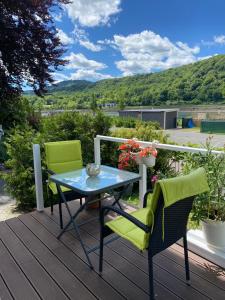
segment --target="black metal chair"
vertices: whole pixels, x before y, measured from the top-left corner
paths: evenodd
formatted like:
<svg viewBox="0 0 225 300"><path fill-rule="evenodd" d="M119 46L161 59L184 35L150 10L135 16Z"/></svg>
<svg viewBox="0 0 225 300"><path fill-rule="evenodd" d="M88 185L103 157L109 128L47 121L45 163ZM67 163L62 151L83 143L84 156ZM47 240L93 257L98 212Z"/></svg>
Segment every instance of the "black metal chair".
<svg viewBox="0 0 225 300"><path fill-rule="evenodd" d="M79 140L74 140L70 141L49 142L44 144L45 148L47 170L46 170L49 176L58 173L62 173L72 171L77 169L82 168L83 165L81 149L81 144ZM48 186L47 186L53 195L58 195L59 199L58 201L59 206L60 226L61 230L63 228L62 205L63 202L61 198L59 193L58 188L53 182L48 182ZM62 187L62 190L64 194L66 201L70 201L76 199L80 199L80 205L82 205L82 198L85 198L85 196L77 192L70 190L66 188ZM51 213L53 213L53 203L51 200Z"/></svg>
<svg viewBox="0 0 225 300"><path fill-rule="evenodd" d="M194 198L197 193L189 197L182 199L167 207L165 207L164 195L162 191L160 191L154 214L154 221L151 226L145 224L131 214L129 214L117 208L109 206L103 206L101 210L100 219L101 226L100 241L100 250L99 271L101 276L103 265L103 254L104 238L109 235L115 232L120 235L120 234L105 224L104 220L105 210L114 212L128 220L136 227L141 229L144 232L149 235L149 239L145 248L148 252L149 280L149 299L154 300L153 271L153 258L154 256L172 245L182 238L183 240L185 264L186 278L187 284L190 285L190 276L188 256L187 239L186 235L188 218L191 211ZM144 207L147 207L147 201L150 190L144 195ZM205 178L205 191L204 188L198 193L208 191L206 177Z"/></svg>

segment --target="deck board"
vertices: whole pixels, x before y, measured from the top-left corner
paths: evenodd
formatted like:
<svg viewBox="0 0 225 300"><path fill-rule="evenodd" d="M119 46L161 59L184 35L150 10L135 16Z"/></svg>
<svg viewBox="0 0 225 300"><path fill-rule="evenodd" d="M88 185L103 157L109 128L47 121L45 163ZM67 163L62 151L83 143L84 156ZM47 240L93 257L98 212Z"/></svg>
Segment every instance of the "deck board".
<svg viewBox="0 0 225 300"><path fill-rule="evenodd" d="M10 252L14 259L17 263L22 268L25 275L33 284L40 297L46 299L51 297L57 300L63 299L68 299L58 286L56 282L51 278L45 270L38 262L26 247L22 243L17 237L12 230L8 227L6 223L0 227L0 236ZM12 219L12 222L18 221Z"/></svg>
<svg viewBox="0 0 225 300"><path fill-rule="evenodd" d="M9 289L14 298L21 300L27 299L34 300L40 299L39 295L37 293L33 288L28 279L20 268L16 263L6 247L5 246L1 240L0 243L0 263L1 275L7 283ZM3 226L1 223L1 227Z"/></svg>
<svg viewBox="0 0 225 300"><path fill-rule="evenodd" d="M9 289L8 289L6 284L3 279L1 275L0 276L0 299L8 300L12 300L13 299L11 294L10 293Z"/></svg>
<svg viewBox="0 0 225 300"><path fill-rule="evenodd" d="M0 300L23 299L31 300L36 299L50 300L55 299L77 299L81 300L104 299L110 300L135 299L148 299L148 271L146 254L139 251L127 241L120 239L104 247L104 265L102 278L97 274L99 255L98 250L90 254L95 270L90 270L81 247L73 231L66 232L59 242L56 237L60 231L58 212L56 208L52 216L49 207L42 213L34 212L0 223ZM202 300L207 299L220 300L225 299L225 276L216 272L218 267L189 251L192 287L187 287L185 280L183 250L182 246L174 245L173 246L154 257L154 277L155 291L157 295L156 299L183 299L187 300L197 299ZM81 227L81 232L86 245L90 247L99 243L99 226L96 220ZM80 217L80 221L86 220L90 215L97 214L96 210L86 212ZM71 208L75 210L79 204L77 200L70 203ZM68 213L63 209L64 222L68 220Z"/></svg>

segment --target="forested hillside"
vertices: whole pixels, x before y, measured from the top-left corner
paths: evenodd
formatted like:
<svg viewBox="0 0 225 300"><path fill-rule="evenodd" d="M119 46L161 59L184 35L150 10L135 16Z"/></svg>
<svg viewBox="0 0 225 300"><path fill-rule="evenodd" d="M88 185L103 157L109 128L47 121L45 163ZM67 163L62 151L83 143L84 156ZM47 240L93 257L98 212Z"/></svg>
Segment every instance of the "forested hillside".
<svg viewBox="0 0 225 300"><path fill-rule="evenodd" d="M60 83L55 87L51 87L48 93L43 100L34 96L30 97L31 102L37 105L42 104L57 108L84 108L89 106L91 102L97 101L98 104L111 102L115 102L122 106L123 102L126 105L174 105L188 103L192 104L221 103L225 103L225 55L218 55L211 58L207 59L188 65L156 73L146 74L113 79L103 80L94 83L86 81L65 81Z"/></svg>

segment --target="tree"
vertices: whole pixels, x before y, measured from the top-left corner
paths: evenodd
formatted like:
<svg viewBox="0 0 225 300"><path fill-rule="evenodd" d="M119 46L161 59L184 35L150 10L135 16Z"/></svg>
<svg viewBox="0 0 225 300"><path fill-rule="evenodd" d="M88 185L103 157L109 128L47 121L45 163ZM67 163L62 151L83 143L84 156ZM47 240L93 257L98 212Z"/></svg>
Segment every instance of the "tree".
<svg viewBox="0 0 225 300"><path fill-rule="evenodd" d="M120 99L118 102L119 111L120 110L124 110L126 106L124 100Z"/></svg>
<svg viewBox="0 0 225 300"><path fill-rule="evenodd" d="M94 115L95 113L98 109L97 101L95 95L92 95L91 98L90 104L90 108L93 112Z"/></svg>
<svg viewBox="0 0 225 300"><path fill-rule="evenodd" d="M37 95L43 95L46 90L47 85L53 81L52 74L53 71L67 62L60 58L65 49L61 44L53 20L51 13L52 8L61 4L65 4L69 2L68 0L0 0L0 106L5 108L18 100L21 93L23 84L27 84L31 86ZM4 118L4 115L0 115L1 119Z"/></svg>

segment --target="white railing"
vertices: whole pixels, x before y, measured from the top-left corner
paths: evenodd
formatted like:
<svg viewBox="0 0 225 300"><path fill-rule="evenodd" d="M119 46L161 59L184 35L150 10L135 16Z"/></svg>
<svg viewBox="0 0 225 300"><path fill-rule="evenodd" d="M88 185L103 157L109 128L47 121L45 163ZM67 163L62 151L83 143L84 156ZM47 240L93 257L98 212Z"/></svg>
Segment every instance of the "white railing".
<svg viewBox="0 0 225 300"><path fill-rule="evenodd" d="M38 144L34 144L33 147L34 169L35 180L36 196L36 206L38 211L43 211L44 205L42 179L41 159L40 152L40 147ZM106 136L97 135L94 141L94 151L95 163L100 164L101 162L101 151L100 145L101 141L108 141L112 142L123 143L129 139ZM180 146L167 144L160 144L160 143L155 146L159 149L163 149L167 150L184 152L199 153L206 153L207 150L202 148L196 148ZM146 191L147 185L147 173L146 166L142 164L139 167L139 171L141 178L139 182L139 192L140 206L142 206L143 201L143 197ZM151 142L143 141L137 141L143 146L148 146L152 144ZM215 154L224 154L224 152L220 151L211 151Z"/></svg>
<svg viewBox="0 0 225 300"><path fill-rule="evenodd" d="M128 141L128 139L108 136L97 135L95 139L94 140L94 153L95 163L97 164L101 164L101 149L100 147L101 141L105 141L121 143ZM206 153L207 151L206 149L202 148L194 148L190 147L173 145L169 144L163 144L157 143L155 148L173 151L185 152L196 153ZM139 173L141 177L140 181L139 182L139 197L140 205L142 208L143 204L143 198L145 193L147 189L147 170L145 165L141 164L140 166L139 164ZM152 144L152 142L142 141L137 141L140 145L144 147L153 145ZM220 154L224 154L224 152L214 150L211 152L217 155Z"/></svg>
<svg viewBox="0 0 225 300"><path fill-rule="evenodd" d="M189 250L193 251L195 253L204 257L210 261L214 262L220 266L225 267L225 253L216 249L212 251L212 250L208 248L205 241L202 237L201 231L192 230L188 232L187 237L189 246ZM33 145L34 167L35 178L37 210L40 212L44 210L43 188L42 185L41 159L40 152L40 146L37 144ZM99 164L101 163L101 149L100 147L101 141L105 141L121 143L125 142L129 139L106 136L97 135L94 141L94 148L95 162ZM163 149L167 150L184 152L197 153L206 153L207 149L180 146L167 144L158 144L155 146L159 149ZM139 189L140 207L143 203L143 196L146 190L147 180L147 171L145 165L140 165L139 172L141 176L141 180L139 182ZM141 141L137 141L143 146L148 146L152 144L151 142ZM211 151L217 155L224 154L224 151Z"/></svg>

